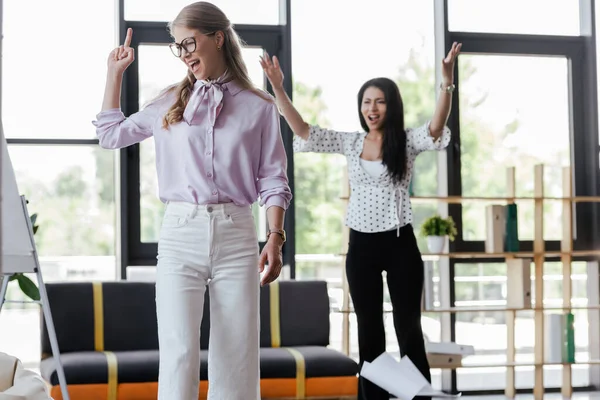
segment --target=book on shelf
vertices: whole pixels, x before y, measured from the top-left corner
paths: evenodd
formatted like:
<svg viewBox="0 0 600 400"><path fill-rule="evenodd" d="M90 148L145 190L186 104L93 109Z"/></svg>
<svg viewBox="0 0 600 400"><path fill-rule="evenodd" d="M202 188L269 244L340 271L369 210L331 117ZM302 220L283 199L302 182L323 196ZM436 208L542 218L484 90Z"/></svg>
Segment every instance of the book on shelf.
<svg viewBox="0 0 600 400"><path fill-rule="evenodd" d="M545 337L544 340L544 357L546 362L553 363L559 363L563 362L563 350L565 329L563 327L563 315L554 313L545 315L544 326Z"/></svg>
<svg viewBox="0 0 600 400"><path fill-rule="evenodd" d="M434 261L430 260L424 260L424 281L422 299L422 311L426 311L434 309L434 284L433 280L434 276Z"/></svg>
<svg viewBox="0 0 600 400"><path fill-rule="evenodd" d="M563 351L563 357L562 362L567 363L575 363L575 349L574 326L574 314L570 312L564 314L562 319L563 323L564 331L563 338L564 336Z"/></svg>
<svg viewBox="0 0 600 400"><path fill-rule="evenodd" d="M462 366L462 361L463 357L476 354L473 346L460 344L453 342L442 342L438 343L432 342L426 342L426 349L428 361L431 368L457 368Z"/></svg>
<svg viewBox="0 0 600 400"><path fill-rule="evenodd" d="M545 361L549 363L575 363L574 317L574 313L554 313L545 315L545 327L544 350Z"/></svg>
<svg viewBox="0 0 600 400"><path fill-rule="evenodd" d="M506 227L506 210L504 205L488 205L486 208L486 230L485 251L488 253L500 253L504 252L504 239Z"/></svg>
<svg viewBox="0 0 600 400"><path fill-rule="evenodd" d="M427 357L428 363L430 368L449 369L456 368L460 368L462 365L462 355L456 354L429 353L428 353L427 352Z"/></svg>
<svg viewBox="0 0 600 400"><path fill-rule="evenodd" d="M506 205L490 205L486 206L485 214L486 228L485 251L488 253L519 252L518 222L517 207L516 203Z"/></svg>
<svg viewBox="0 0 600 400"><path fill-rule="evenodd" d="M504 251L509 252L518 252L519 250L518 220L517 205L515 204L509 204L505 206L506 208L506 213L504 243Z"/></svg>
<svg viewBox="0 0 600 400"><path fill-rule="evenodd" d="M459 344L454 342L427 342L425 345L427 353L437 354L456 355L467 356L475 354L474 346L470 345Z"/></svg>
<svg viewBox="0 0 600 400"><path fill-rule="evenodd" d="M530 308L532 307L531 284L531 259L512 258L506 260L507 270L507 307L517 309Z"/></svg>

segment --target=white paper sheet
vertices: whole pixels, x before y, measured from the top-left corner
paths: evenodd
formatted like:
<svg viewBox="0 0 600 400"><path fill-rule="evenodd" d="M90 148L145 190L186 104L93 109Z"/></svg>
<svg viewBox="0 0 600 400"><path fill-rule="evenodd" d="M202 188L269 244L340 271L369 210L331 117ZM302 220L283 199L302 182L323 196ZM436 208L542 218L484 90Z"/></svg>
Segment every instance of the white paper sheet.
<svg viewBox="0 0 600 400"><path fill-rule="evenodd" d="M416 396L428 396L440 398L456 398L462 394L453 395L434 390L426 379L420 372L409 358L405 356L398 362L388 353L383 353L371 363L364 362L361 371L362 376L401 400L411 400Z"/></svg>

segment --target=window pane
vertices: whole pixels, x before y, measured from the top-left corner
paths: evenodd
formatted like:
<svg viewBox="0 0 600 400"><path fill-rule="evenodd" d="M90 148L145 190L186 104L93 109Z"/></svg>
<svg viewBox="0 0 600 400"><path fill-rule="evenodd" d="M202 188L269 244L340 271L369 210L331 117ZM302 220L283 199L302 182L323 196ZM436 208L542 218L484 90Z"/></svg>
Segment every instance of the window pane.
<svg viewBox="0 0 600 400"><path fill-rule="evenodd" d="M40 256L115 256L115 209L114 152L91 146L23 146L9 145L10 154L21 193L30 201L28 206L30 213L37 213L39 228L35 236L37 246Z"/></svg>
<svg viewBox="0 0 600 400"><path fill-rule="evenodd" d="M475 355L466 357L462 363L471 367L457 370L458 391L481 390L497 390L504 389L506 385L506 368L490 366L506 364L507 325L506 312L461 312L456 314L456 342L475 346ZM506 306L507 280L507 269L505 263L490 263L462 264L455 264L455 284L456 307L499 307ZM517 313L515 322L516 336L515 340L516 354L516 361L522 363L534 363L535 328L533 312L525 310ZM560 263L545 263L544 268L544 307L558 307L562 305L562 267ZM589 360L589 346L587 310L575 310L575 327L576 361L583 362ZM584 306L588 304L588 297L586 285L586 268L585 263L574 262L572 268L572 302L574 306ZM520 389L532 389L534 382L533 367L520 367L516 373L516 386ZM562 381L562 372L560 366L547 366L545 370L545 388L558 387ZM589 382L589 365L573 365L573 386L587 386ZM535 289L534 268L532 263L531 270L531 280L532 293ZM481 368L471 368L480 364Z"/></svg>
<svg viewBox="0 0 600 400"><path fill-rule="evenodd" d="M275 25L279 24L279 0L212 0L211 2L220 8L227 16L233 24L244 24ZM183 7L194 2L189 0L125 0L125 20L136 21L170 21L174 19Z"/></svg>
<svg viewBox="0 0 600 400"><path fill-rule="evenodd" d="M139 100L140 107L154 98L164 88L182 79L186 73L186 67L180 60L173 56L166 45L140 45L138 49L139 69L139 83L140 87ZM157 242L163 214L164 206L158 196L158 184L156 172L154 139L150 138L140 143L140 172L141 242ZM247 65L250 78L259 88L264 88L264 80L262 70L257 60L263 49L254 47L245 47L242 52ZM266 241L266 215L264 207L259 207L257 202L253 207L259 240Z"/></svg>
<svg viewBox="0 0 600 400"><path fill-rule="evenodd" d="M433 32L433 3L414 0L398 2L375 0L366 8L360 4L340 0L332 1L304 0L292 2L292 49L294 92L294 102L306 121L336 130L355 131L361 129L358 117L356 99L357 92L366 80L379 76L386 76L398 82L405 106L406 127L416 127L431 118L435 105L434 37ZM337 254L342 247L343 205L339 198L342 190L342 180L346 162L344 156L329 154L295 153L294 157L296 230L296 250L298 254ZM413 187L415 195L434 195L437 190L437 153L422 153L417 159ZM435 210L436 204L420 204L413 202L415 228ZM391 53L387 41L378 41L366 34L370 29L385 37L403 37ZM369 48L369 62L357 62L354 56L357 48ZM324 45L323 37L341 37L333 46ZM344 19L331 19L340 9L344 9ZM321 63L314 60L326 60L326 67ZM419 244L425 246L425 241L419 238Z"/></svg>
<svg viewBox="0 0 600 400"><path fill-rule="evenodd" d="M562 196L562 166L570 166L570 141L568 67L567 60L561 57L541 57L470 55L459 56L460 90L460 116L462 192L464 196L506 197L506 168L514 166L516 170L516 196L533 196L534 168L535 164L543 164L545 169L544 192L546 196ZM485 240L485 224L481 223L485 216L485 202L464 202L463 207L463 236L465 240ZM544 234L546 239L559 239L562 231L560 203L546 202L544 210ZM533 240L533 200L517 202L518 207L519 237L523 240Z"/></svg>
<svg viewBox="0 0 600 400"><path fill-rule="evenodd" d="M522 34L559 35L576 36L580 35L579 14L579 1L573 0L505 0L501 1L495 0L448 0L448 18L450 31Z"/></svg>
<svg viewBox="0 0 600 400"><path fill-rule="evenodd" d="M2 117L6 138L95 138L95 129L91 122L100 110L104 91L107 55L115 45L115 1L58 0L54 1L12 1L4 2L4 19L2 49ZM56 10L69 10L70 14L62 12Z"/></svg>
<svg viewBox="0 0 600 400"><path fill-rule="evenodd" d="M26 146L8 145L20 191L29 201L28 209L31 214L38 213L37 223L39 227L34 237L39 255L43 277L46 282L84 280L114 280L116 276L115 239L115 152L102 149L96 146ZM16 329L0 329L0 351L5 351L20 358L27 368L37 368L40 358L39 305L6 303L0 314L0 327L16 327ZM26 300L16 282L10 282L6 298L13 300Z"/></svg>

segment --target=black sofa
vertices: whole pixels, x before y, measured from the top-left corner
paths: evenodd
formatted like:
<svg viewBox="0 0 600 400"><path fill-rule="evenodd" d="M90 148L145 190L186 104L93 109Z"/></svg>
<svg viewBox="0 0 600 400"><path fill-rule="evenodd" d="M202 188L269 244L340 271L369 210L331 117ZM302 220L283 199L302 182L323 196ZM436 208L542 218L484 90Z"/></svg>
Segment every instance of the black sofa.
<svg viewBox="0 0 600 400"><path fill-rule="evenodd" d="M158 374L158 344L155 305L155 284L148 282L117 281L113 282L90 282L50 283L46 285L71 400L98 400L102 399L135 400L156 399ZM283 280L261 288L261 397L265 399L286 398L356 398L358 365L354 360L339 352L328 348L330 331L329 314L329 300L326 281L289 281ZM42 350L41 373L52 387L51 394L55 400L62 399L45 323L42 317ZM207 290L201 333L201 363L199 399L206 398L208 385L207 376L207 353L209 334L209 291Z"/></svg>

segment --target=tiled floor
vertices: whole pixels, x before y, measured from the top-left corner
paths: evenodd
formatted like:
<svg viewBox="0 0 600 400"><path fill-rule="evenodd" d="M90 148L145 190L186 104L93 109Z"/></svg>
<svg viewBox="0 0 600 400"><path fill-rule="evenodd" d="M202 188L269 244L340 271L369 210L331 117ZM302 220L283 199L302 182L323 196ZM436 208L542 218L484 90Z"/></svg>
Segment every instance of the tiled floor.
<svg viewBox="0 0 600 400"><path fill-rule="evenodd" d="M600 400L600 392L595 392L591 393L574 393L571 399L576 400ZM477 399L486 400L507 400L508 398L502 395L487 395L483 396L462 396L461 399L468 400L473 400ZM544 399L555 400L563 399L560 393L549 393L544 396ZM516 396L516 400L533 400L534 398L532 394L521 394Z"/></svg>

